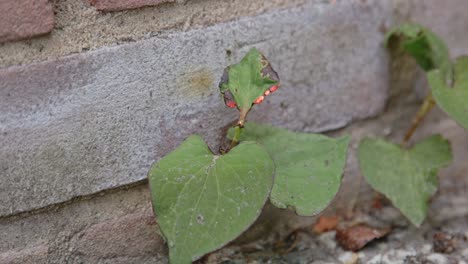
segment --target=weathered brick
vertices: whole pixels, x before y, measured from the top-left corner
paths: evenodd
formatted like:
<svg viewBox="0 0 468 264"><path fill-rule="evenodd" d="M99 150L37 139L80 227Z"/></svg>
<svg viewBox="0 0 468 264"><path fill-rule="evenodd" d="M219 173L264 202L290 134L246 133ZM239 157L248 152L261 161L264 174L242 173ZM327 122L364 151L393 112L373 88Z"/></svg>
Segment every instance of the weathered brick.
<svg viewBox="0 0 468 264"><path fill-rule="evenodd" d="M154 253L160 253L165 254L165 248L163 239L157 233L158 228L151 208L147 206L144 210L140 210L121 217L108 220L88 227L77 236L78 238L74 244L74 254L82 255L86 255L90 258L108 258L127 257L150 256L157 255ZM108 243L111 241L118 241L118 243Z"/></svg>
<svg viewBox="0 0 468 264"><path fill-rule="evenodd" d="M52 6L48 0L24 0L20 1L14 0L2 0L0 3L0 43L10 41L24 39L48 33L53 29L54 23L54 16Z"/></svg>
<svg viewBox="0 0 468 264"><path fill-rule="evenodd" d="M48 253L48 244L43 240L41 244L33 245L29 245L26 247L18 249L14 249L4 252L0 252L0 264L43 264L47 263Z"/></svg>
<svg viewBox="0 0 468 264"><path fill-rule="evenodd" d="M323 131L342 127L354 120L373 116L383 109L387 96L388 72L387 54L381 43L383 35L379 30L380 23L391 16L390 1L350 1L334 5L310 3L300 8L273 11L268 13L206 28L170 34L142 41L95 51L37 64L0 70L0 177L2 181L0 188L0 215L8 215L64 201L71 198L131 183L145 178L151 164L176 147L187 136L194 133L202 135L213 149L217 148L224 127L237 118L237 110L225 108L218 91L217 83L225 66L238 61L254 45L264 52L282 77L282 88L262 104L255 107L249 118L254 121L267 122L300 131Z"/></svg>
<svg viewBox="0 0 468 264"><path fill-rule="evenodd" d="M153 216L149 196L148 186L141 184L128 189L115 190L101 195L96 195L89 199L78 200L63 206L29 215L0 218L0 264L9 264L16 263L20 264L65 263L97 263L120 264L166 263L167 247L162 239L158 234L158 227Z"/></svg>
<svg viewBox="0 0 468 264"><path fill-rule="evenodd" d="M104 11L118 11L137 8L148 6L153 6L158 5L164 3L172 3L176 1L174 0L89 0L91 5L95 6L97 10Z"/></svg>

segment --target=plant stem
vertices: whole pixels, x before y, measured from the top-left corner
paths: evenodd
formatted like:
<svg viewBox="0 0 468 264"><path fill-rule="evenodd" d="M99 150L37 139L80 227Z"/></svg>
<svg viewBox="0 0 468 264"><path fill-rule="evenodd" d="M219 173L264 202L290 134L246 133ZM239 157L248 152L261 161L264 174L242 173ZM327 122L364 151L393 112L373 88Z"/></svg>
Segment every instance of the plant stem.
<svg viewBox="0 0 468 264"><path fill-rule="evenodd" d="M232 139L231 143L230 148L229 150L233 148L238 144L242 130L242 127L240 125L236 125L235 128L235 133L233 138Z"/></svg>
<svg viewBox="0 0 468 264"><path fill-rule="evenodd" d="M245 123L246 117L248 113L250 110L251 109L244 110L246 109L241 109L239 119L237 125L242 128L243 128Z"/></svg>
<svg viewBox="0 0 468 264"><path fill-rule="evenodd" d="M429 93L424 100L415 117L413 118L412 123L410 127L407 131L404 137L403 141L401 145L404 146L406 145L414 133L417 128L426 116L434 106L435 102L433 98L432 93Z"/></svg>

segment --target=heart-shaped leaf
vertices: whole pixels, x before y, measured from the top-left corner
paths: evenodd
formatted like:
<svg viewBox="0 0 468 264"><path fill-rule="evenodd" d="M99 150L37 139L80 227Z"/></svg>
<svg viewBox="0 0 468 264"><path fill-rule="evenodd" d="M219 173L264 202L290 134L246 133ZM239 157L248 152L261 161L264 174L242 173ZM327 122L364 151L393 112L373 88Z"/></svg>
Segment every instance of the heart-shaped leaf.
<svg viewBox="0 0 468 264"><path fill-rule="evenodd" d="M437 174L439 169L449 164L451 160L451 151L449 142L439 135L435 135L426 139L410 149L403 149L396 145L385 141L381 139L373 139L367 138L361 141L358 152L361 171L369 184L375 189L389 198L393 203L414 225L419 226L423 221L427 213L428 207L427 203L429 198L434 194L437 189Z"/></svg>
<svg viewBox="0 0 468 264"><path fill-rule="evenodd" d="M453 79L453 73L452 64L447 46L445 44L437 35L430 30L418 24L407 23L394 28L387 33L385 42L387 46L395 39L397 40L399 45L415 59L423 70L428 71L435 69L439 69L443 78L447 84L451 84Z"/></svg>
<svg viewBox="0 0 468 264"><path fill-rule="evenodd" d="M427 76L429 84L431 88L433 96L437 103L442 109L462 126L466 129L468 129L468 57L459 57L456 62L455 67L454 83L453 88L446 85L443 81L443 72L439 70L430 71Z"/></svg>
<svg viewBox="0 0 468 264"><path fill-rule="evenodd" d="M233 107L237 106L240 112L240 122L242 126L246 116L254 103L262 103L264 96L265 96L277 89L279 80L277 73L273 69L270 64L263 55L256 48L252 48L239 63L230 66L226 68L219 86L221 92L224 96L226 106Z"/></svg>
<svg viewBox="0 0 468 264"><path fill-rule="evenodd" d="M258 217L269 195L273 182L274 164L268 154L261 146L254 142L245 142L231 150L228 154L221 156L213 155L200 136L191 136L182 143L178 148L155 164L149 172L149 181L153 204L159 226L169 246L169 256L171 263L191 263L206 254L223 246L247 229Z"/></svg>
<svg viewBox="0 0 468 264"><path fill-rule="evenodd" d="M346 160L347 147L349 142L349 136L336 139L317 134L296 133L266 125L260 125L248 122L243 130L240 140L256 141L263 145L274 161L276 166L275 181L270 197L271 203L280 208L292 207L298 215L311 216L321 211L328 205L338 192ZM232 138L234 131L230 130L228 135Z"/></svg>

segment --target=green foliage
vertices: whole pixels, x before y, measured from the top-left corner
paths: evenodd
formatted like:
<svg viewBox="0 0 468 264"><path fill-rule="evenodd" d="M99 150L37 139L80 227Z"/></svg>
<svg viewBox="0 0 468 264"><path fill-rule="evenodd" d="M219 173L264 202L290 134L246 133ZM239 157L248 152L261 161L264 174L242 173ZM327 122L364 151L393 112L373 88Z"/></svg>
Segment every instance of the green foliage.
<svg viewBox="0 0 468 264"><path fill-rule="evenodd" d="M416 24L404 24L390 31L387 35L386 40L387 45L391 44L392 39L396 39L404 50L414 57L422 69L426 71L429 84L433 96L438 106L465 128L468 129L468 65L466 57L461 57L457 59L455 65L452 63L447 46L438 36L428 29Z"/></svg>
<svg viewBox="0 0 468 264"><path fill-rule="evenodd" d="M213 155L200 136L191 136L175 150L163 158L150 169L149 178L153 204L160 228L168 244L171 263L190 263L200 258L205 254L221 247L235 238L252 224L260 213L269 195L273 182L274 164L266 151L255 142L245 142L241 144L227 154L222 156Z"/></svg>
<svg viewBox="0 0 468 264"><path fill-rule="evenodd" d="M363 175L371 186L388 197L393 203L414 225L419 226L423 221L426 215L428 207L427 203L429 198L434 194L437 189L437 175L438 169L447 165L451 160L451 152L449 142L440 136L436 135L425 140L408 150L380 139L372 139L368 138L361 141L358 152L360 165Z"/></svg>
<svg viewBox="0 0 468 264"><path fill-rule="evenodd" d="M424 219L427 211L427 203L429 198L437 190L437 172L439 168L445 166L451 159L451 154L448 142L437 136L434 136L416 145L413 149L407 150L382 140L368 139L363 141L359 149L359 156L361 168L365 177L374 188L383 193L416 225L420 225ZM428 29L418 24L404 24L391 30L386 37L387 47L395 43L412 56L426 73L431 92L417 116L417 120L421 120L430 108L429 104L434 100L442 109L464 127L468 128L468 70L468 58L459 58L454 66L451 60L447 46L438 36Z"/></svg>
<svg viewBox="0 0 468 264"><path fill-rule="evenodd" d="M261 103L264 97L278 88L279 77L264 56L254 48L237 64L227 67L220 83L220 90L228 107L238 107L240 115L237 125L229 130L228 137L232 139L231 147L223 150L224 155L213 155L200 136L190 136L175 150L153 165L148 175L153 205L161 231L169 246L170 263L189 263L233 240L256 220L268 198L278 208L292 208L300 215L311 216L323 210L337 194L346 162L346 155L350 137L333 139L322 135L297 133L270 126L244 122L254 103ZM372 187L386 195L414 225L420 226L428 210L427 202L437 189L437 171L451 161L450 144L440 136L432 136L408 150L380 139L366 139L361 142L358 152L360 166L363 174ZM407 52L412 55L422 68L428 72L428 79L435 99L439 106L466 128L468 128L468 74L468 58L460 58L455 65L455 74L446 45L431 31L415 24L405 24L390 31L385 39L388 45L396 41Z"/></svg>
<svg viewBox="0 0 468 264"><path fill-rule="evenodd" d="M220 85L220 90L226 97L227 93L231 94L242 116L245 117L250 110L254 102L258 97L263 96L264 92L274 85L278 83L276 72L274 72L266 59L257 49L252 48L245 56L240 62L240 63L229 66L226 70L227 77L225 75Z"/></svg>
<svg viewBox="0 0 468 264"><path fill-rule="evenodd" d="M244 124L245 117L254 103L259 103L257 99L274 91L279 83L279 77L262 54L253 48L240 63L227 68L220 84L220 89L228 106L237 106L241 113L238 125L229 131L233 143L223 156L213 155L200 136L191 136L175 150L153 165L148 176L150 185L153 205L161 231L169 246L169 255L171 263L189 263L198 259L205 254L221 247L235 238L252 224L259 215L269 195L273 204L281 208L293 207L299 215L313 215L324 209L338 192L346 159L346 155L349 138L332 139L321 135L295 133L265 125ZM274 172L276 171L275 184L273 184Z"/></svg>
<svg viewBox="0 0 468 264"><path fill-rule="evenodd" d="M462 126L466 129L468 129L468 57L459 57L456 61L455 67L454 82L453 88L446 85L443 81L443 72L438 69L428 72L428 81L431 87L433 96L440 108L441 108Z"/></svg>
<svg viewBox="0 0 468 264"><path fill-rule="evenodd" d="M243 133L239 140L256 141L263 145L272 158L276 166L276 172L274 185L270 197L271 203L280 208L293 207L298 215L310 216L316 214L325 208L331 201L338 191L346 161L346 155L349 137L344 137L337 139L315 134L296 133L266 125L260 125L253 123L246 123ZM228 137L232 138L234 132L232 128L228 133Z"/></svg>
<svg viewBox="0 0 468 264"><path fill-rule="evenodd" d="M415 59L423 70L428 71L435 69L439 69L446 83L451 83L453 76L452 64L447 46L445 44L437 35L430 30L420 25L407 23L396 27L387 33L385 42L388 47L392 41L396 40L401 47Z"/></svg>

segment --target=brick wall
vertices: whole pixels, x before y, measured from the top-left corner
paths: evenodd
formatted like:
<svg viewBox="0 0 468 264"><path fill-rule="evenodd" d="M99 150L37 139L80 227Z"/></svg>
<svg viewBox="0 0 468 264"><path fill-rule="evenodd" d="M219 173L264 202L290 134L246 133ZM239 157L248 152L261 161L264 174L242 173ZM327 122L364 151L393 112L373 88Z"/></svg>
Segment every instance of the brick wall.
<svg viewBox="0 0 468 264"><path fill-rule="evenodd" d="M216 85L224 67L239 60L249 48L256 46L265 53L282 77L283 88L251 113L251 120L266 122L298 131L346 133L353 134L353 151L360 137L371 134L398 137L400 132L388 132L390 128L406 126L418 100L418 96L404 96L396 109L392 103L394 84L399 83L398 89L409 90L419 81L414 63L408 67L409 74L395 74L382 43L384 29L401 21L414 20L429 26L446 39L455 55L468 54L468 19L462 12L468 8L466 0L450 0L442 5L437 1L400 1L396 0L354 1L319 1L283 0L261 1L239 0L228 1L210 0L191 1L159 0L97 0L23 1L5 0L0 3L0 142L0 263L165 263L167 253L152 215L145 178L150 165L175 147L189 134L200 133L213 149L222 136L222 128L235 118L235 113L223 106ZM432 127L421 130L417 137L439 130L460 142L455 148L459 156L465 154L468 141L463 131L437 111ZM351 152L340 201L348 201L359 175L355 159ZM285 212L272 210L279 220L293 227L312 220L297 219ZM468 170L463 160L457 160L446 172ZM346 202L334 206L346 208Z"/></svg>
<svg viewBox="0 0 468 264"><path fill-rule="evenodd" d="M5 0L0 3L0 10L3 14L0 18L0 43L4 42L21 40L35 37L49 33L53 30L54 24L54 14L52 4L47 0L31 0L21 1ZM165 3L172 3L176 0L91 0L87 3L101 11L119 11L151 6L156 6Z"/></svg>

